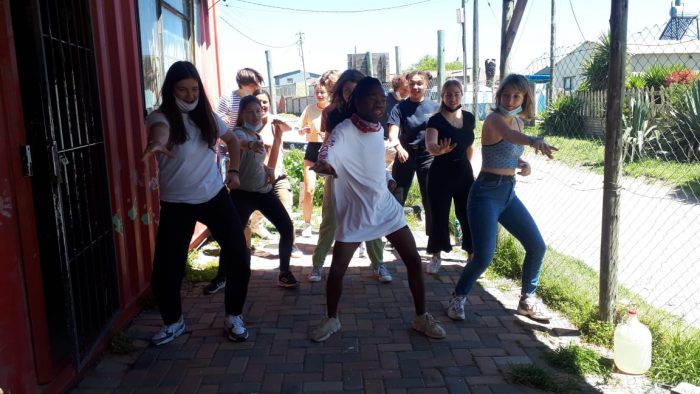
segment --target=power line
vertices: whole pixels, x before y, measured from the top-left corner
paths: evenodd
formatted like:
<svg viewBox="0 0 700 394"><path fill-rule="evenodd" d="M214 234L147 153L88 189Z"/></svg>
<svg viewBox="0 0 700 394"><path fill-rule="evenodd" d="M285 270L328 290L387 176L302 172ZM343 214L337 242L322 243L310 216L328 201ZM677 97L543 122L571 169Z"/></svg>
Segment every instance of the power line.
<svg viewBox="0 0 700 394"><path fill-rule="evenodd" d="M244 37L255 43L264 47L281 49L279 48L286 48L291 47L297 45L297 43L296 42L286 45L281 46L269 45L258 41L248 35L244 33L238 29L221 15L220 14L220 19L231 28L237 32Z"/></svg>
<svg viewBox="0 0 700 394"><path fill-rule="evenodd" d="M245 0L235 0L237 1L253 5L281 10L298 12L319 13L361 13L383 11L398 9L431 2L436 0L423 0L411 3L400 5L388 7L376 8L372 9L352 10L324 10L302 9L293 8L277 6L267 4L263 4ZM227 7L229 5L223 4Z"/></svg>
<svg viewBox="0 0 700 394"><path fill-rule="evenodd" d="M584 41L587 41L581 29L574 10L571 0L569 0L570 7L575 21L578 29Z"/></svg>

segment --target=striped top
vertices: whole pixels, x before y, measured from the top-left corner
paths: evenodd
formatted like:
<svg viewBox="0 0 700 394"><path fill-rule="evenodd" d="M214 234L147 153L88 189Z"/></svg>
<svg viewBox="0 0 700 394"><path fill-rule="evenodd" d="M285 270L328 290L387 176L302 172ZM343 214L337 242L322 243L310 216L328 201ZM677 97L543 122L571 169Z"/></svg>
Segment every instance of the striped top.
<svg viewBox="0 0 700 394"><path fill-rule="evenodd" d="M217 112L222 119L227 123L229 129L233 129L236 124L241 98L237 93L237 90L233 90L230 95L220 97Z"/></svg>

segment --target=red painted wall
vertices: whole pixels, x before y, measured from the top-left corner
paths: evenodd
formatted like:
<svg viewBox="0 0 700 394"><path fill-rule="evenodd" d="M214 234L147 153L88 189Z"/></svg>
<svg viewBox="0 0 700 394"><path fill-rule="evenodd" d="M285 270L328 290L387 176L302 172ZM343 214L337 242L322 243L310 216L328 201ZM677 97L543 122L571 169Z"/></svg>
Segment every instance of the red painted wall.
<svg viewBox="0 0 700 394"><path fill-rule="evenodd" d="M48 393L64 391L79 377L70 365L57 369L51 365L45 316L31 186L29 178L22 176L19 149L26 141L21 104L16 98L21 96L18 77L9 0L0 0L0 139L0 257L0 365L0 389L14 393L43 391ZM155 161L143 162L140 157L146 138L143 115L136 1L92 1L91 8L112 209L115 226L115 243L121 307L115 323L116 328L125 325L138 311L138 299L148 290L158 211L158 205ZM208 35L196 43L196 63L204 79L208 95L215 98L219 97L218 58L214 9L207 10L214 0L207 0L200 10ZM108 338L102 338L98 344L98 351L106 347Z"/></svg>

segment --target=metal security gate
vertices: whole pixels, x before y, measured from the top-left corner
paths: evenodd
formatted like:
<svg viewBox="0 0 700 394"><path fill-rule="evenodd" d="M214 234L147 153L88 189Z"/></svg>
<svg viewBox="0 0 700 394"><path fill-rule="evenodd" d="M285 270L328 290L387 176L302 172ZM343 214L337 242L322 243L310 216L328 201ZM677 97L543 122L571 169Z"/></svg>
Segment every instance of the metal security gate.
<svg viewBox="0 0 700 394"><path fill-rule="evenodd" d="M13 21L25 119L30 144L24 156L26 175L31 175L38 234L51 353L54 364L72 362L80 369L97 339L107 328L119 305L109 193L91 21L89 0L17 0L12 2Z"/></svg>

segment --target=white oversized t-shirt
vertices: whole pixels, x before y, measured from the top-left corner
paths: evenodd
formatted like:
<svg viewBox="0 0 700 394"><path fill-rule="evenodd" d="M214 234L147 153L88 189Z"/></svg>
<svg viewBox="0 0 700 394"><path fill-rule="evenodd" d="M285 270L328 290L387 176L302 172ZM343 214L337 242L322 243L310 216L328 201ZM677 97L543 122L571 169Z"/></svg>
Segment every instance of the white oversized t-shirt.
<svg viewBox="0 0 700 394"><path fill-rule="evenodd" d="M336 126L328 139L319 152L319 160L325 160L335 169L337 176L333 183L333 192L337 221L335 239L342 242L356 242L373 240L392 233L406 226L403 209L387 188L387 177L385 168L383 130L371 132L361 132L349 118Z"/></svg>
<svg viewBox="0 0 700 394"><path fill-rule="evenodd" d="M223 181L216 164L216 154L201 137L201 132L198 126L192 121L187 113L181 113L187 138L183 144L175 145L170 148L175 157L171 158L162 154L156 154L159 171L159 178L160 200L165 202L199 204L211 200L223 187ZM161 112L157 110L148 115L146 122L147 129L157 123L163 123L169 126L168 118ZM214 114L219 136L223 135L228 129L226 123Z"/></svg>

